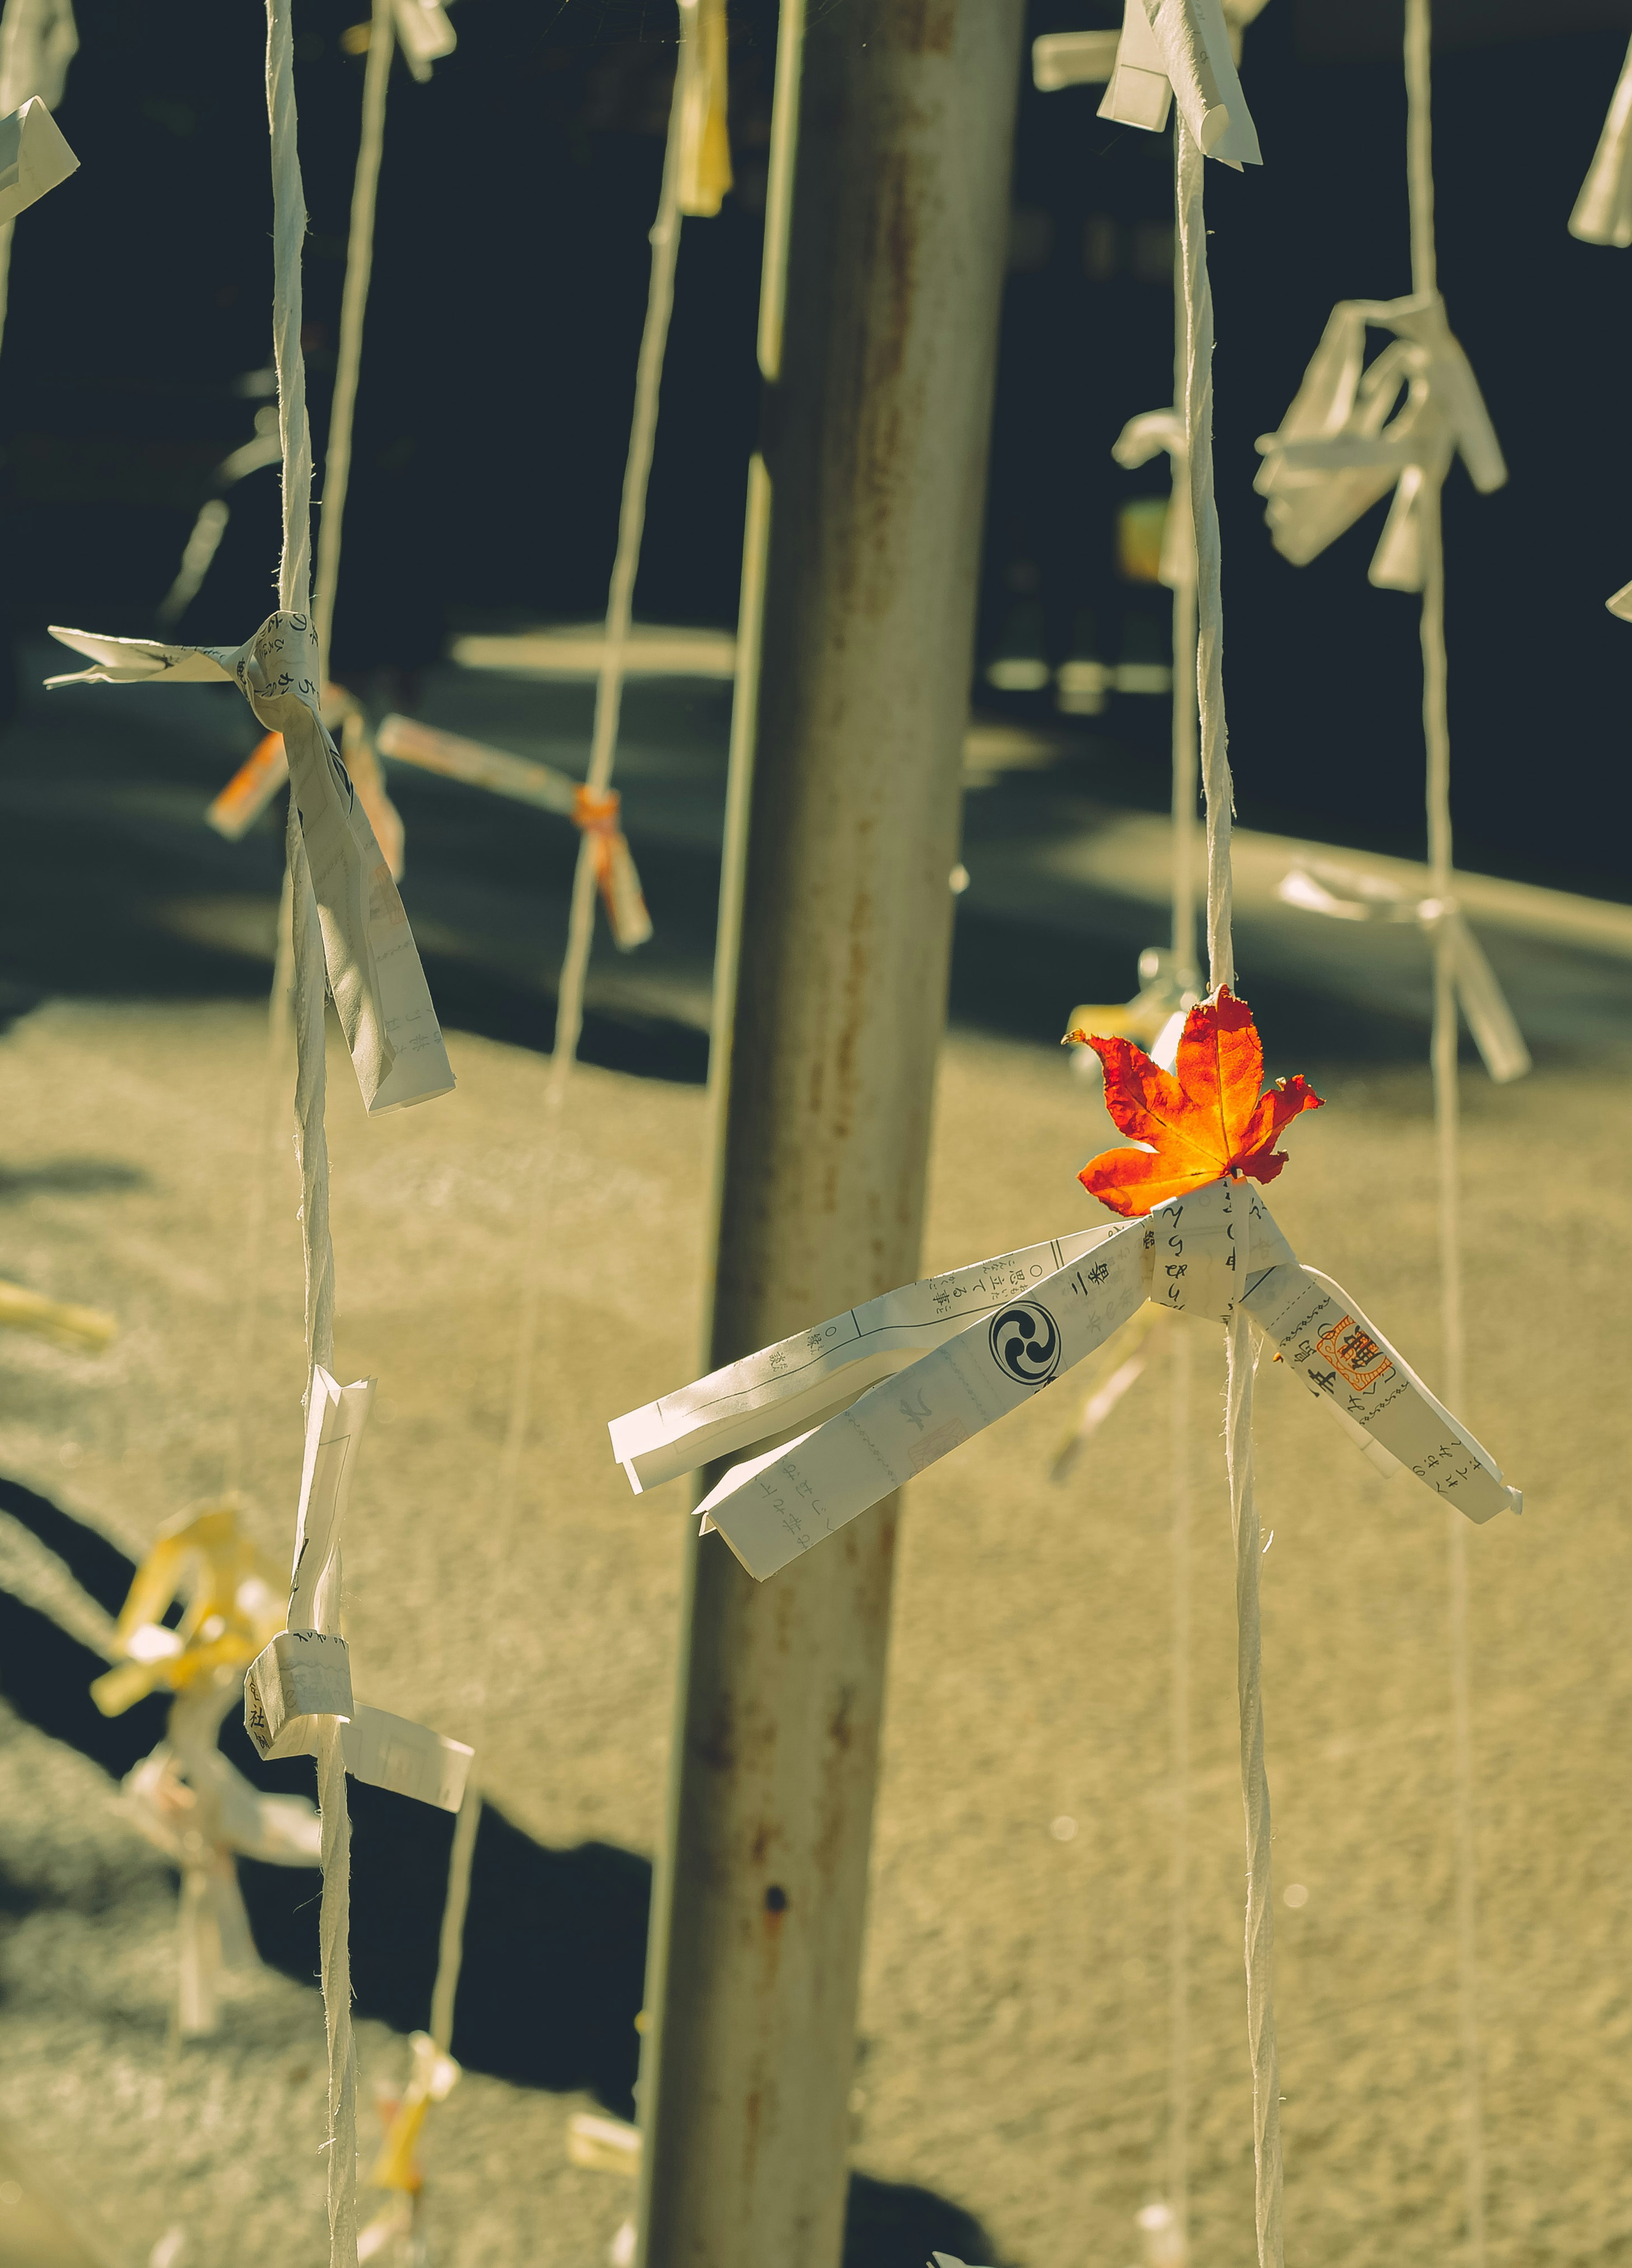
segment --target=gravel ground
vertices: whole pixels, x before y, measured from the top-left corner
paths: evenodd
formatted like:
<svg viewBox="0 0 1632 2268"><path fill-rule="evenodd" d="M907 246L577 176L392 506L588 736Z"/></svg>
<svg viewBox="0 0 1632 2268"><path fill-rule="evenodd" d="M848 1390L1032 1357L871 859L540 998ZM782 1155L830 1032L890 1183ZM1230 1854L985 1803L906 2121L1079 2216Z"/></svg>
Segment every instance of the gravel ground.
<svg viewBox="0 0 1632 2268"><path fill-rule="evenodd" d="M856 2166L958 2201L1015 2268L1126 2268L1138 2207L1162 2191L1169 2147L1171 1401L1163 1339L1064 1486L1048 1469L1080 1395L1043 1396L915 1484L904 1535L855 2113ZM698 1090L585 1070L550 1180L547 1319L515 1548L496 1570L489 1543L513 1354L521 1197L548 1066L528 1052L454 1034L457 1097L370 1127L337 1042L330 1061L340 1373L381 1379L347 1538L348 1627L366 1697L482 1742L486 1785L533 1837L652 1849L670 1709L682 1488L634 1500L606 1451L604 1419L694 1374L705 1117ZM1611 1352L1629 1318L1624 1135L1632 1065L1552 1062L1514 1089L1465 1077L1471 1421L1526 1491L1526 1513L1471 1535L1490 2259L1510 2268L1632 2250L1632 2004L1626 1980L1628 1659L1621 1638L1632 1552ZM1290 2257L1434 2268L1459 2248L1462 2201L1443 1516L1408 1480L1384 1485L1285 1377L1267 1369L1259 1393L1266 1654ZM297 1183L284 1139L260 1163L264 1025L248 1005L49 1001L0 1039L0 1273L119 1314L121 1338L98 1360L0 1336L0 1472L48 1494L136 1555L158 1521L230 1474L238 1428L260 1540L286 1553L299 1469ZM173 1877L116 1813L101 1769L11 1715L0 1724L0 2134L109 2268L138 2268L171 2231L170 2268L321 2262L323 2023L314 1992L267 1972L240 1989L219 2039L172 2040ZM1189 2124L1193 2257L1204 2268L1246 2268L1253 2257L1231 1546L1220 1468L1217 1335L1195 1330ZM1298 1125L1275 1211L1300 1253L1351 1289L1432 1381L1438 1373L1431 1127L1424 1070L1305 1063L1332 1107ZM940 1267L1047 1235L1086 1216L1073 1174L1106 1130L1092 1092L1041 1050L955 1035L945 1049L926 1264ZM589 2268L605 2259L628 2185L565 2162L567 2099L469 2073L428 2132L426 2227L437 2268ZM49 1554L0 1520L4 1580L93 1641L99 1622ZM403 2041L371 2021L359 2027L364 2094L405 2072ZM256 1185L271 1189L261 1268L249 1223ZM75 2257L5 2242L5 2268Z"/></svg>

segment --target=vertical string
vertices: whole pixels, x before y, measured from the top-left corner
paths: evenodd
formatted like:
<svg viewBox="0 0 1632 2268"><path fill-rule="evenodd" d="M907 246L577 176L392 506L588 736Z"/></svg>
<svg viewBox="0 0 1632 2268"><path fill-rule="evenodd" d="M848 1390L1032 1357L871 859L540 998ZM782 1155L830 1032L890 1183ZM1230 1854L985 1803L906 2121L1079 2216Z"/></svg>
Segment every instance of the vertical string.
<svg viewBox="0 0 1632 2268"><path fill-rule="evenodd" d="M311 571L310 513L312 465L301 335L303 315L301 256L307 219L298 149L298 126L292 70L291 0L267 0L268 37L266 74L274 194L274 348L283 464L282 479L283 543L278 581L280 611L306 612Z"/></svg>
<svg viewBox="0 0 1632 2268"><path fill-rule="evenodd" d="M1446 1508L1449 1675L1451 1690L1453 1850L1458 1956L1458 2021L1465 2184L1466 2250L1469 2268L1485 2268L1486 2192L1477 1933L1477 1877L1467 1522L1452 1506ZM1466 1378L1460 1219L1459 1026L1452 935L1443 921L1433 932L1433 1016L1430 1053L1435 1112L1443 1331L1446 1395L1452 1407L1460 1407ZM1424 561L1422 620L1428 848L1432 894L1442 901L1452 895L1454 882L1442 511L1438 483L1425 482L1420 501ZM1404 52L1413 291L1420 295L1437 289L1431 137L1431 0L1406 0Z"/></svg>
<svg viewBox="0 0 1632 2268"><path fill-rule="evenodd" d="M386 100L394 41L391 0L374 0L363 95L361 133L354 187L320 514L313 606L320 662L320 684L328 683L333 624L366 304L371 276L378 185L381 164Z"/></svg>
<svg viewBox="0 0 1632 2268"><path fill-rule="evenodd" d="M1197 603L1195 582L1187 578L1175 587L1173 604L1173 685L1172 816L1173 820L1173 944L1178 983L1184 991L1196 989L1195 856L1197 783ZM1175 495L1174 506L1188 506L1188 492Z"/></svg>
<svg viewBox="0 0 1632 2268"><path fill-rule="evenodd" d="M279 609L301 614L309 603L312 460L301 341L301 253L306 218L298 156L290 0L267 0L267 87L274 195L274 340L283 460L283 546L279 572ZM357 2080L349 1955L349 1826L340 1722L328 1716L319 1719L317 1779L321 1822L320 1969L328 2055L327 2203L331 2268L356 2268ZM327 974L316 902L291 786L286 841L292 926L294 1006L297 1043L296 1143L301 1173L307 1350L311 1365L333 1363L334 1260L329 1222L328 1165L325 1130ZM338 1580L330 1610L338 1616Z"/></svg>
<svg viewBox="0 0 1632 2268"><path fill-rule="evenodd" d="M243 1489L247 1463L247 1428L264 1285L266 1238L271 1177L291 1024L293 970L292 892L288 853L276 918L273 979L268 1001L263 1076L248 1172L244 1248L232 1371L229 1387L228 1433L223 1467L222 1494L237 1499Z"/></svg>
<svg viewBox="0 0 1632 2268"><path fill-rule="evenodd" d="M1170 1739L1173 1813L1170 1898L1170 2010L1167 2197L1180 2241L1180 2260L1188 2259L1189 2018L1189 1945L1190 1654L1191 1635L1190 1545L1191 1484L1189 1434L1192 1393L1192 1346L1188 1329L1181 1319L1173 1319L1170 1333L1170 1389L1173 1594L1170 1689Z"/></svg>
<svg viewBox="0 0 1632 2268"><path fill-rule="evenodd" d="M1201 765L1206 807L1208 956L1209 986L1234 985L1231 846L1233 805L1222 677L1221 540L1216 502L1212 445L1213 309L1206 261L1202 153L1175 109L1180 254L1183 264L1184 389L1187 462L1196 557L1196 674Z"/></svg>
<svg viewBox="0 0 1632 2268"><path fill-rule="evenodd" d="M1187 1328L1175 1320L1170 1344L1170 1479L1173 1587L1170 1677L1170 1760L1173 1815L1170 1865L1168 2134L1166 2191L1183 2262L1189 2257L1188 2186L1190 2102L1189 1854L1191 1589L1190 1586L1192 1346ZM1196 990L1195 850L1198 781L1196 552L1187 452L1174 466L1170 512L1189 517L1191 541L1178 549L1187 563L1173 596L1172 821L1173 828L1173 949L1180 991ZM1174 252L1174 401L1182 409L1188 389L1189 332L1184 244L1176 231ZM1174 129L1175 210L1184 201L1180 173L1184 142Z"/></svg>
<svg viewBox="0 0 1632 2268"><path fill-rule="evenodd" d="M695 63L690 40L682 40L671 111L658 214L650 235L653 254L608 604L587 785L603 794L611 782L615 759L634 584L641 549L680 230L678 157L687 74ZM581 1035L585 977L593 940L596 887L592 848L587 834L579 843L557 999L556 1021L540 1142L526 1169L528 1197L522 1237L521 1285L507 1423L492 1526L491 1563L496 1577L511 1557L519 1497L521 1463L527 1439L542 1294L542 1262L547 1242L548 1168L554 1157ZM432 2036L445 2051L451 2040L482 1796L473 1774L459 1815L450 1859L431 2019ZM472 1742L480 1752L486 1696Z"/></svg>
<svg viewBox="0 0 1632 2268"><path fill-rule="evenodd" d="M1225 1445L1236 1563L1240 1763L1247 1858L1246 1945L1249 2046L1253 2095L1256 2242L1260 2268L1282 2268L1283 2251L1278 2055L1274 2007L1271 1813L1264 1751L1260 1586L1261 1533L1253 1488L1252 1432L1253 1360L1246 1312L1237 1306L1227 1326ZM1201 755L1207 821L1209 974L1211 989L1234 982L1230 858L1232 800L1222 682L1221 548L1214 486L1211 424L1213 315L1206 256L1202 155L1175 107L1174 130L1178 137L1178 201L1186 345L1184 407L1197 561L1197 676Z"/></svg>

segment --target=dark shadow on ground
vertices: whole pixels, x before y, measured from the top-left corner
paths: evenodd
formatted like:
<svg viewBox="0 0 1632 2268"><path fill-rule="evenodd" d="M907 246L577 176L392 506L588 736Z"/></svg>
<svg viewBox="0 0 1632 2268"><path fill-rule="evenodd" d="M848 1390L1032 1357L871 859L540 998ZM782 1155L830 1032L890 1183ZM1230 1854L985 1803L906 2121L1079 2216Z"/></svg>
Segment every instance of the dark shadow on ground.
<svg viewBox="0 0 1632 2268"><path fill-rule="evenodd" d="M651 1863L643 1856L599 1842L561 1850L536 1843L492 1804L485 1805L478 1830L452 2051L464 2065L518 2085L557 2092L588 2091L617 2117L632 2117L651 1891ZM453 1822L452 1815L355 1780L348 1785L352 1826L352 1979L357 2012L406 2033L428 2024ZM99 1713L87 1690L106 1664L44 1614L0 1588L0 1693L26 1721L120 1778L164 1738L168 1699L155 1694L114 1719ZM994 2260L990 2242L972 2215L929 2191L854 2175L849 2191L843 2268L914 2268L937 2249L971 2263ZM239 1874L258 1951L269 1966L308 1986L320 1974L318 1874L239 1859ZM0 1512L10 1513L63 1561L87 1594L111 1614L121 1606L135 1565L114 1543L35 1491L0 1476ZM270 1793L313 1793L310 1760L262 1764L234 1713L223 1729L222 1749L251 1782ZM0 1870L0 1917L25 1912L37 1901L26 1881Z"/></svg>

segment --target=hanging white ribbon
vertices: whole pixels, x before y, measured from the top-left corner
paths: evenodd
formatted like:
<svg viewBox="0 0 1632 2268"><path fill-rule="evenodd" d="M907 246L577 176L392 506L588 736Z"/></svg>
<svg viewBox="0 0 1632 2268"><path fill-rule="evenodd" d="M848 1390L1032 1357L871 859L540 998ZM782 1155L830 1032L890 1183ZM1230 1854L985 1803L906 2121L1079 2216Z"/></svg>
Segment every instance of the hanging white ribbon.
<svg viewBox="0 0 1632 2268"><path fill-rule="evenodd" d="M1307 564L1393 488L1395 498L1370 569L1370 580L1378 587L1421 592L1426 580L1422 504L1426 493L1437 490L1459 451L1476 489L1489 493L1506 482L1507 468L1467 357L1448 328L1443 299L1435 292L1386 302L1346 301L1336 306L1282 426L1255 444L1265 459L1254 485L1268 500L1266 516L1276 549L1295 565ZM1389 329L1396 335L1368 367L1364 361L1367 327Z"/></svg>
<svg viewBox="0 0 1632 2268"><path fill-rule="evenodd" d="M1282 902L1306 911L1350 922L1416 924L1430 938L1445 931L1451 933L1455 983L1460 1008L1493 1082L1503 1085L1527 1074L1533 1066L1531 1056L1493 968L1454 897L1413 898L1392 881L1321 860L1296 865L1281 880L1276 892Z"/></svg>

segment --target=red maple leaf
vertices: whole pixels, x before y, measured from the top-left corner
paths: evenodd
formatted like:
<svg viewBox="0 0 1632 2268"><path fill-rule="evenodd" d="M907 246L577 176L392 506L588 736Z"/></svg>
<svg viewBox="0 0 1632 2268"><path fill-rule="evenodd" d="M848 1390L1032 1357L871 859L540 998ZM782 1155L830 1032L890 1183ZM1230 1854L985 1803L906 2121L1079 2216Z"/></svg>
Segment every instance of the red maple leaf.
<svg viewBox="0 0 1632 2268"><path fill-rule="evenodd" d="M1127 1218L1140 1218L1165 1200L1195 1190L1227 1174L1268 1182L1287 1160L1271 1146L1291 1118L1322 1103L1300 1074L1279 1081L1264 1094L1262 1046L1248 1005L1221 986L1216 997L1190 1009L1178 1045L1174 1073L1169 1074L1129 1041L1076 1032L1069 1036L1094 1049L1104 1066L1106 1108L1121 1131L1150 1148L1116 1148L1098 1155L1082 1171L1078 1178L1107 1208Z"/></svg>

